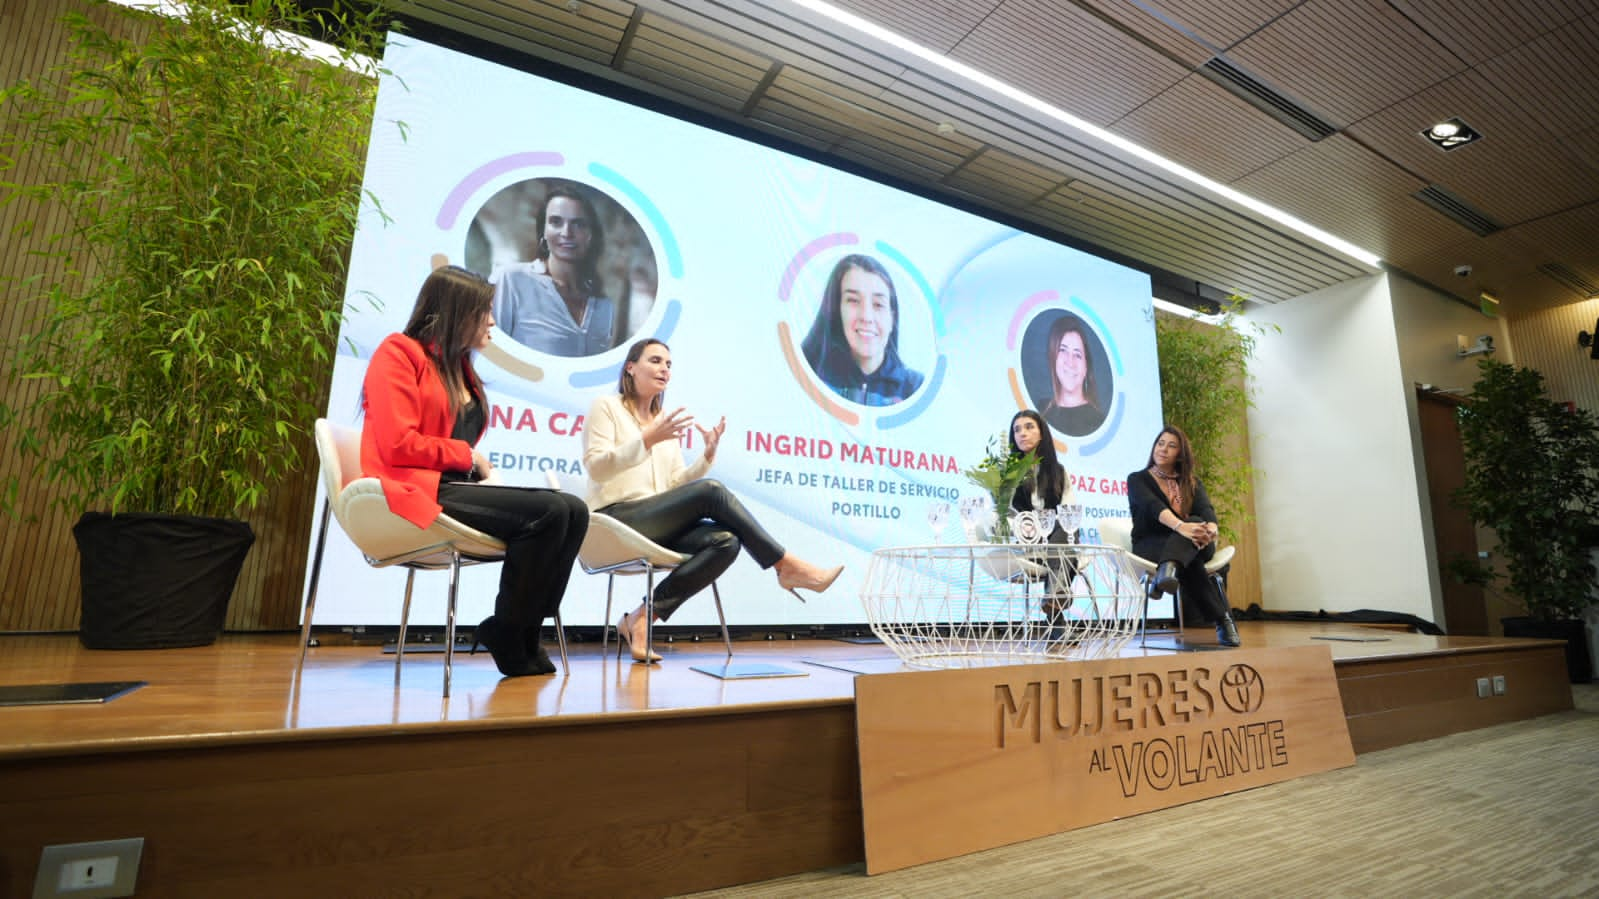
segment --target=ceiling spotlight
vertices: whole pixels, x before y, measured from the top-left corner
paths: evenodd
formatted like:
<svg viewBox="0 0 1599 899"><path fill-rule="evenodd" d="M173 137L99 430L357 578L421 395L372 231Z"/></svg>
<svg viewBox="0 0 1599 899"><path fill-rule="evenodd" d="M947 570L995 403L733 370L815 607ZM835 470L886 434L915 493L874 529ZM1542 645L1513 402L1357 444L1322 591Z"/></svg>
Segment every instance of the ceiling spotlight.
<svg viewBox="0 0 1599 899"><path fill-rule="evenodd" d="M1419 133L1441 150L1449 151L1478 140L1482 135L1456 117L1435 124Z"/></svg>
<svg viewBox="0 0 1599 899"><path fill-rule="evenodd" d="M943 135L949 135L954 133L956 129L953 123L945 121L937 124L935 129L938 134Z"/></svg>

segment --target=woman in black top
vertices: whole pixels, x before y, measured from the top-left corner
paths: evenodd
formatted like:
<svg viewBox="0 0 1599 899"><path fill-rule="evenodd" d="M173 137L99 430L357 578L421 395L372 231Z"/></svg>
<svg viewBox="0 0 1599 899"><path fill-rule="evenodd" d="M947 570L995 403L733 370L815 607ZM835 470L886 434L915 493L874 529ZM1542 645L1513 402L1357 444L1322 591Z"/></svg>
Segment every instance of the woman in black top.
<svg viewBox="0 0 1599 899"><path fill-rule="evenodd" d="M1075 492L1070 479L1058 458L1053 436L1048 425L1038 411L1022 410L1013 416L1009 436L1011 452L1017 457L1033 451L1039 460L1019 484L1010 501L1011 510L1015 512L1044 512L1075 501ZM1060 565L1050 564L1050 594L1045 600L1045 614L1057 613L1071 604L1070 585L1076 574L1075 566L1062 556ZM1046 542L1053 544L1070 544L1076 539L1057 520Z"/></svg>
<svg viewBox="0 0 1599 899"><path fill-rule="evenodd" d="M1154 442L1146 468L1128 475L1128 496L1132 522L1133 552L1141 557L1160 562L1155 577L1155 589L1164 593L1175 593L1180 583L1183 593L1216 627L1218 642L1228 646L1240 646L1238 632L1225 602L1203 568L1214 555L1218 531L1215 512L1201 482L1194 474L1194 459L1188 439L1179 428L1167 425Z"/></svg>

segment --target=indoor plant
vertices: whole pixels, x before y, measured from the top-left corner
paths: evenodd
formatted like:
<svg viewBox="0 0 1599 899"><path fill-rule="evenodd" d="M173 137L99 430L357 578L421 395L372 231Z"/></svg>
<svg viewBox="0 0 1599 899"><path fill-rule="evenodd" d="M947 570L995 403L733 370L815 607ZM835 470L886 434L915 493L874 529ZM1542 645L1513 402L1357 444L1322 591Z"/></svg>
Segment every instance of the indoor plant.
<svg viewBox="0 0 1599 899"><path fill-rule="evenodd" d="M37 311L36 326L13 345L5 375L38 385L0 409L10 442L56 490L58 502L87 512L76 528L85 593L81 637L90 646L172 646L214 640L251 537L247 524L221 519L252 507L300 463L303 431L319 412L342 308L346 254L361 201L359 188L377 71L369 61L383 36L378 10L342 6L307 13L290 0L189 0L176 18L103 4L66 16L72 40L64 63L44 78L7 87L0 95L7 116L0 157L8 174L25 157L46 177L0 183L5 202L31 203L58 249L25 284L24 299ZM308 61L290 32L335 35L338 65ZM149 555L175 538L182 541L169 565ZM220 546L224 559L203 562L196 546ZM141 597L131 592L140 583L154 592Z"/></svg>
<svg viewBox="0 0 1599 899"><path fill-rule="evenodd" d="M1526 620L1504 619L1506 636L1547 636L1568 640L1568 666L1574 683L1592 677L1582 616L1599 582L1591 554L1599 536L1599 415L1550 400L1539 372L1484 358L1479 361L1479 378L1457 413L1465 459L1465 482L1453 497L1478 525L1494 530L1498 543L1494 552L1503 567L1490 567L1477 560L1454 560L1450 567L1457 576L1488 587L1502 578L1530 616Z"/></svg>
<svg viewBox="0 0 1599 899"><path fill-rule="evenodd" d="M1196 321L1166 314L1156 315L1156 338L1164 422L1180 427L1188 435L1194 455L1196 471L1216 511L1221 531L1230 542L1238 539L1237 529L1247 518L1246 499L1252 488L1254 474L1245 439L1247 411L1252 404L1247 368L1263 325L1240 325L1240 311L1245 298L1233 294L1218 310L1214 322Z"/></svg>
<svg viewBox="0 0 1599 899"><path fill-rule="evenodd" d="M963 472L968 481L983 489L992 500L994 520L989 535L991 541L998 543L1008 542L1010 535L1011 498L1026 476L1038 462L1037 453L1030 451L1024 454L1011 451L1008 438L995 436L990 438L983 458L973 467Z"/></svg>

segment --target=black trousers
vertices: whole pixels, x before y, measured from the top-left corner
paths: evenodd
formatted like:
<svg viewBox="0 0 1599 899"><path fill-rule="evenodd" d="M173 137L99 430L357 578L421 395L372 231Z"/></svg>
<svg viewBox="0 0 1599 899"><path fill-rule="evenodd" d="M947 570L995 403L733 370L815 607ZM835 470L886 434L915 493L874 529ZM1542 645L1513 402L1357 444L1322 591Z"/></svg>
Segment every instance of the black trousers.
<svg viewBox="0 0 1599 899"><path fill-rule="evenodd" d="M588 525L588 509L578 497L550 489L482 485L465 482L443 482L439 489L439 502L450 517L504 541L507 545L494 612L496 619L524 634L535 632L558 610Z"/></svg>
<svg viewBox="0 0 1599 899"><path fill-rule="evenodd" d="M733 563L742 545L763 569L772 567L784 554L784 549L758 524L734 494L718 481L703 479L679 486L649 498L616 503L599 510L665 547L691 557L656 585L654 598L656 614L666 620L683 602L708 586Z"/></svg>
<svg viewBox="0 0 1599 899"><path fill-rule="evenodd" d="M1174 562L1178 565L1181 596L1210 623L1217 622L1230 611L1211 578L1204 572L1205 565L1215 556L1215 542L1200 549L1190 540L1173 530L1158 556L1158 562ZM1191 516L1189 522L1205 522L1202 518Z"/></svg>

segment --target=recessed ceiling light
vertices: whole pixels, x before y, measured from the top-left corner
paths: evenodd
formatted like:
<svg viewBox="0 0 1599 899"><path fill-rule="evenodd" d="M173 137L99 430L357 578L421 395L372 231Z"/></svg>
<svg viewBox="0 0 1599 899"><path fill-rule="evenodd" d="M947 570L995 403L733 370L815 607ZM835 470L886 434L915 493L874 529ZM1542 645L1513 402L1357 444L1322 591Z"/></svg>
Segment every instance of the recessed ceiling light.
<svg viewBox="0 0 1599 899"><path fill-rule="evenodd" d="M1420 132L1422 136L1442 150L1449 151L1480 139L1481 135L1457 117L1439 122Z"/></svg>

